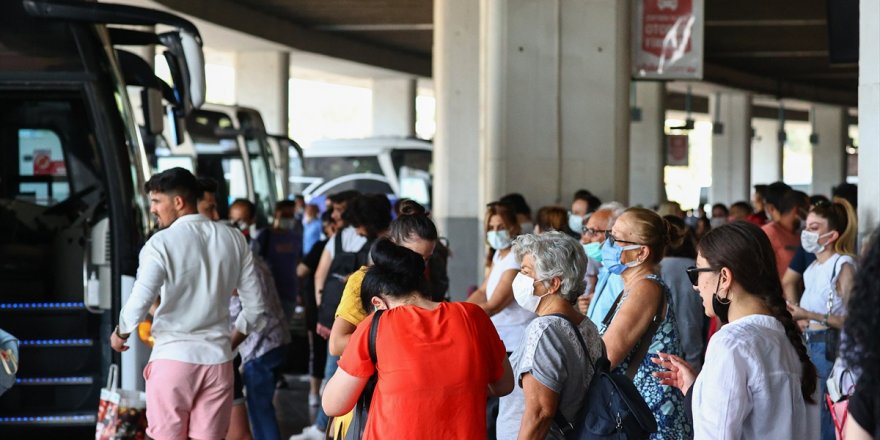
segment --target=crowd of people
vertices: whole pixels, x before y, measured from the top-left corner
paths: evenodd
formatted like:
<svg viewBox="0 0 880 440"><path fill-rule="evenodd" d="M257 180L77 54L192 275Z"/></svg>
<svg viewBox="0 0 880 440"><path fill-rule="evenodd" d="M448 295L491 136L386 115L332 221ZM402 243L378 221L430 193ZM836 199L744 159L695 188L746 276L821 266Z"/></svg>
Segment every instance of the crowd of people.
<svg viewBox="0 0 880 440"><path fill-rule="evenodd" d="M297 306L304 307L309 335L310 405L317 407L315 422L289 439L360 438L564 439L581 420L591 386L606 362L611 373L632 383L657 424L651 439L762 438L830 440L844 433L855 438L879 438L877 308L880 304L875 268L880 262L880 246L856 242L855 186L842 183L830 196L809 196L781 182L756 186L753 199L685 213L672 201L650 209L601 201L587 190L576 191L570 207L544 206L533 213L522 194L510 194L487 206L485 214L485 275L462 302L449 302L447 261L451 253L426 208L408 199L392 204L385 195L347 191L329 196L325 206L308 205L302 200L278 203L270 226L256 229L256 207L245 199L232 202L226 224L221 223L213 196L217 185L179 168L155 175L146 186L161 229L144 246L135 287L110 341L114 349L125 350L128 337L150 312L155 346L146 370L149 432L153 438L281 438L272 401L289 340L288 325ZM831 409L847 401L851 418L846 422ZM834 383L847 374L851 383L842 393Z"/></svg>

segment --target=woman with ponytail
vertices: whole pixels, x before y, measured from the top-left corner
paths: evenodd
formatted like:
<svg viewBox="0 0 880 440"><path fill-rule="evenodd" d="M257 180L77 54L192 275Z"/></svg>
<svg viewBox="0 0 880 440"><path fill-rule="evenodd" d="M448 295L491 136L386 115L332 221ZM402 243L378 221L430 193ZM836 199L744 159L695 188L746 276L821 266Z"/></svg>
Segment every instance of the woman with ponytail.
<svg viewBox="0 0 880 440"><path fill-rule="evenodd" d="M854 210L845 199L835 198L833 202L823 201L812 206L806 219L806 227L801 235L801 243L805 250L816 255L816 259L806 270L803 275L805 289L798 305L789 304L788 309L796 320L809 320L805 332L811 359L818 371L820 395L823 399L826 392L826 383L837 355L837 349L846 313L846 304L855 276L855 239L857 231L857 222ZM830 412L822 408L820 422L820 440L834 440L836 436L834 422Z"/></svg>
<svg viewBox="0 0 880 440"><path fill-rule="evenodd" d="M808 438L806 402L812 402L816 386L816 370L809 358L797 325L786 307L776 267L775 255L769 240L760 228L750 223L736 222L711 231L699 242L696 265L686 271L702 299L707 317L717 317L725 324L709 342L703 367L698 377L683 358L662 352L654 362L667 370L656 374L661 384L678 388L692 400L692 416L695 439L801 439Z"/></svg>
<svg viewBox="0 0 880 440"><path fill-rule="evenodd" d="M630 378L652 411L659 429L650 438L655 439L691 439L692 429L684 413L684 397L677 389L661 386L651 374L661 369L651 362L655 352L660 351L683 355L677 324L673 295L659 276L659 267L667 246L679 246L683 238L682 233L653 211L641 208L629 208L616 220L606 238L602 251L603 267L612 273L620 275L623 281L623 288L606 316L598 326L613 370Z"/></svg>
<svg viewBox="0 0 880 440"><path fill-rule="evenodd" d="M375 313L360 323L343 352L338 369L324 390L323 407L328 415L342 415L352 409L370 377L376 372L377 380L363 439L459 439L486 438L486 399L488 395L503 396L513 389L513 377L503 344L486 313L477 305L460 302L433 302L425 292L423 256L384 238L374 244L371 253L374 265L367 269L362 285L362 295L370 300L371 308L383 310L375 335L376 362L372 362L369 350L370 329Z"/></svg>

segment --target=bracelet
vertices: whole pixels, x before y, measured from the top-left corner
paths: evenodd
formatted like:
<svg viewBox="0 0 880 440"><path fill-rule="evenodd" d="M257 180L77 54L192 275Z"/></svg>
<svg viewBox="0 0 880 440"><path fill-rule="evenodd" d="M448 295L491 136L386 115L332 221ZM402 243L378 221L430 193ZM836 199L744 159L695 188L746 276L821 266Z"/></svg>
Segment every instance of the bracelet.
<svg viewBox="0 0 880 440"><path fill-rule="evenodd" d="M830 317L830 312L826 312L823 316L823 320L821 322L823 326L829 327L828 321L829 315Z"/></svg>
<svg viewBox="0 0 880 440"><path fill-rule="evenodd" d="M122 336L119 331L119 326L117 325L114 331L117 337L122 338L120 339L126 340L130 337L130 333L128 336Z"/></svg>

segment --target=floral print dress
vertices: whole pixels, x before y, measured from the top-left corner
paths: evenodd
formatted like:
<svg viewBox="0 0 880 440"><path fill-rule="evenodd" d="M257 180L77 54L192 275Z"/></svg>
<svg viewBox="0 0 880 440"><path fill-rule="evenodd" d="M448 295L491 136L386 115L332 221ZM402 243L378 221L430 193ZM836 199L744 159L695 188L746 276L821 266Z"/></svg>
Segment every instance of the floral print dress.
<svg viewBox="0 0 880 440"><path fill-rule="evenodd" d="M683 356L676 325L672 304L672 297L669 289L659 276L650 274L647 278L657 282L662 289L667 302L667 310L665 319L660 325L654 335L647 353L643 359L632 359L639 348L639 342L622 362L612 372L624 375L632 362L641 362L633 381L634 385L638 389L655 416L658 428L657 432L651 435L650 440L661 440L691 439L693 435L692 426L686 415L683 396L679 390L673 387L661 385L652 373L662 371L661 367L650 361L658 351L675 355ZM623 295L614 312L615 317L628 296L628 291L624 291ZM599 325L600 336L607 331L606 325Z"/></svg>

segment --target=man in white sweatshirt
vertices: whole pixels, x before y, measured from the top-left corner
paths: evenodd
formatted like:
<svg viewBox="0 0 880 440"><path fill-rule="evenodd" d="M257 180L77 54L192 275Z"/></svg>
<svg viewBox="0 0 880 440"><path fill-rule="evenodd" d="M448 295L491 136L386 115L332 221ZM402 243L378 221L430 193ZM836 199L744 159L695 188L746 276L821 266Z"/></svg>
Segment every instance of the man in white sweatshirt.
<svg viewBox="0 0 880 440"><path fill-rule="evenodd" d="M227 434L232 402L232 368L233 350L248 333L260 330L265 323L262 316L265 306L259 292L260 286L254 270L252 254L242 234L197 213L197 199L201 192L197 179L186 169L174 168L153 176L144 186L150 197L152 215L156 216L161 230L151 237L140 252L137 276L131 295L121 311L118 325L111 336L111 347L118 352L127 350L126 341L146 315L156 298L160 298L152 323L152 334L155 339L150 361L144 371L147 399L148 435L157 440L186 438L221 439ZM234 289L238 290L243 309L235 323L235 331L229 332L229 299Z"/></svg>

